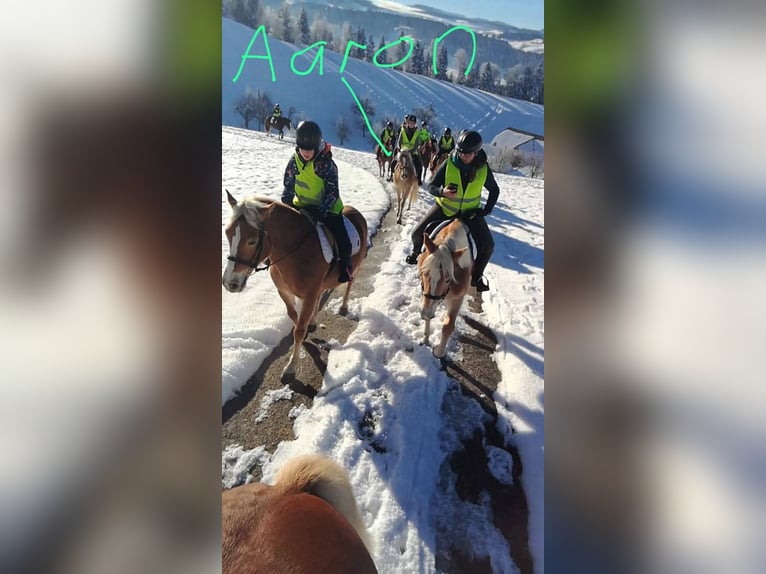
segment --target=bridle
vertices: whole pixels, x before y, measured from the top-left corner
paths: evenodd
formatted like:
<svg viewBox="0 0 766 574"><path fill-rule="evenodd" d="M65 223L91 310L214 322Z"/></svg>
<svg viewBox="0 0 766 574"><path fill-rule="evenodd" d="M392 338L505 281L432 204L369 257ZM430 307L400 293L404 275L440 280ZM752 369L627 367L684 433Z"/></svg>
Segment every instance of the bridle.
<svg viewBox="0 0 766 574"><path fill-rule="evenodd" d="M257 243L258 245L255 253L252 259L247 260L234 255L228 255L227 260L251 268L247 275L250 275L254 272L267 270L273 263L269 262L265 267L258 267L263 247L263 237L268 234L258 226L258 238Z"/></svg>
<svg viewBox="0 0 766 574"><path fill-rule="evenodd" d="M257 249L252 259L248 260L232 255L227 256L227 260L250 268L248 276L255 272L268 270L271 266L277 264L296 252L313 231L312 229L301 238L293 249L275 261L269 261L262 267L257 267L260 260L263 248L264 236L268 239L273 247L273 243L267 231L259 227L255 227L258 231Z"/></svg>
<svg viewBox="0 0 766 574"><path fill-rule="evenodd" d="M422 273L420 275L421 288L422 294L426 299L438 301L443 301L449 293L452 283L453 282L449 279L446 280L447 286L446 290L440 295L433 295L427 292L426 292L424 283Z"/></svg>

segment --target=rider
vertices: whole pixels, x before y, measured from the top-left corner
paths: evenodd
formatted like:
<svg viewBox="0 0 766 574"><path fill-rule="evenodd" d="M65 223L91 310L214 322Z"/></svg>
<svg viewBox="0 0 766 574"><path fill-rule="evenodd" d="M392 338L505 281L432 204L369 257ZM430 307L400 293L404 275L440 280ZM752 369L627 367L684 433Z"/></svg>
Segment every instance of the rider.
<svg viewBox="0 0 766 574"><path fill-rule="evenodd" d="M380 140L386 147L394 138L393 124L391 121L387 121L387 122L383 129L379 135ZM380 146L376 144L376 151L375 149L376 156Z"/></svg>
<svg viewBox="0 0 766 574"><path fill-rule="evenodd" d="M499 197L499 188L487 163L487 157L482 148L482 138L478 132L462 130L457 139L457 148L435 174L428 186L429 193L436 197L435 204L412 233L413 251L406 259L407 264L416 264L423 244L423 233L429 223L459 217L468 227L476 243L477 255L474 265L471 283L479 292L487 291L489 286L483 274L494 249L494 241L485 219L491 212ZM481 188L485 188L490 192L485 207L481 208Z"/></svg>
<svg viewBox="0 0 766 574"><path fill-rule="evenodd" d="M451 129L445 126L443 134L439 140L435 163L434 165L438 165L441 157L450 153L454 149L455 145L454 140L451 134Z"/></svg>
<svg viewBox="0 0 766 574"><path fill-rule="evenodd" d="M421 127L419 131L419 146L425 143L431 139L430 133L428 129L428 123L424 119L421 123Z"/></svg>
<svg viewBox="0 0 766 574"><path fill-rule="evenodd" d="M408 114L407 119L406 126L403 125L398 137L396 148L400 150L410 150L416 172L418 177L418 184L422 185L421 174L422 168L418 152L418 145L420 133L417 127L417 117L413 114ZM396 158L392 163L392 171L396 166Z"/></svg>
<svg viewBox="0 0 766 574"><path fill-rule="evenodd" d="M273 113L272 116L274 120L281 117L282 115L281 109L279 103L276 103L274 107Z"/></svg>
<svg viewBox="0 0 766 574"><path fill-rule="evenodd" d="M323 141L321 129L318 124L312 121L301 121L296 128L296 147L294 156L290 159L285 170L282 202L308 212L321 221L331 230L337 241L340 267L339 281L343 283L352 280L351 245L342 217L343 203L339 196L337 167L332 157L330 144Z"/></svg>

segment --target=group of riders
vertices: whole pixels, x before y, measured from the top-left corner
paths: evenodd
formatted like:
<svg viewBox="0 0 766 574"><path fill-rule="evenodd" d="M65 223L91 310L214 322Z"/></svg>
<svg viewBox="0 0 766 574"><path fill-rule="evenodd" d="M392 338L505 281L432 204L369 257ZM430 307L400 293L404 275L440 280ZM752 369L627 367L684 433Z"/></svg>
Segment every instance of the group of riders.
<svg viewBox="0 0 766 574"><path fill-rule="evenodd" d="M417 117L413 114L406 114L398 134L395 134L393 124L389 119L379 135L379 139L389 151L398 150L405 150L410 152L418 175L418 184L422 185L422 174L424 167L421 162L419 148L430 140L434 145L436 152L434 165L438 165L442 158L454 150L455 144L450 127L445 127L443 133L439 139L430 132L427 121L423 120L417 130ZM393 159L391 167L391 175L396 165L396 159ZM375 153L379 153L379 146L376 146ZM390 175L387 181L391 181Z"/></svg>
<svg viewBox="0 0 766 574"><path fill-rule="evenodd" d="M485 219L492 211L499 197L499 188L488 165L481 135L476 131L462 130L454 140L450 128L445 128L437 146L437 157L449 156L436 171L427 185L427 192L436 198L434 204L411 234L413 249L405 260L407 264L416 265L424 242L423 235L430 223L458 218L466 224L475 243L477 254L475 259L471 284L479 292L487 291L489 286L483 274L494 250L494 241ZM315 121L301 121L296 128L296 146L294 155L288 162L284 177L283 202L307 213L313 218L326 224L336 238L340 267L339 282L352 281L351 244L341 214L343 207L338 185L338 169L332 157L330 144L323 140L321 129ZM420 184L421 170L416 147L436 137L432 137L424 120L417 129L417 117L408 113L396 139L394 149L411 150ZM395 137L392 122L388 121L380 135L381 142L388 147ZM490 195L481 207L481 189L487 189Z"/></svg>

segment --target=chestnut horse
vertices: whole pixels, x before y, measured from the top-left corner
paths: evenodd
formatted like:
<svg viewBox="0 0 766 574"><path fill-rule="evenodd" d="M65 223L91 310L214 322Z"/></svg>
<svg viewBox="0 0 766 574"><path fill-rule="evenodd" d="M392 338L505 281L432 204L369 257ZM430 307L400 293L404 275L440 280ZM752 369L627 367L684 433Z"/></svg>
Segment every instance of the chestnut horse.
<svg viewBox="0 0 766 574"><path fill-rule="evenodd" d="M449 157L450 153L445 153L440 155L437 150L431 159L429 167L431 172L431 178L435 174L447 158Z"/></svg>
<svg viewBox="0 0 766 574"><path fill-rule="evenodd" d="M279 117L269 116L264 119L265 127L265 131L267 131L267 135L271 136L270 132L272 128L273 128L279 131L279 138L282 139L284 135L283 131L286 126L290 130L292 130L292 124L290 119L285 117Z"/></svg>
<svg viewBox="0 0 766 574"><path fill-rule="evenodd" d="M436 151L436 145L433 139L429 139L419 146L418 150L421 160L421 180L425 181L429 164L430 164L432 158Z"/></svg>
<svg viewBox="0 0 766 574"><path fill-rule="evenodd" d="M294 374L298 355L310 322L313 324L322 292L339 286L339 267L336 261L329 265L323 257L318 236L313 224L297 210L274 199L257 197L248 198L238 202L227 190L227 197L232 209L232 215L226 229L230 252L222 283L229 292L241 292L253 271L268 270L294 326L294 344L291 357L283 371L283 375ZM360 249L352 258L352 270L356 273L366 255L368 231L365 218L354 207L344 206L343 215L355 226L360 238ZM353 278L346 286L340 313L346 314L349 293L353 283ZM296 310L295 298L301 299L300 313ZM258 268L266 259L270 259L266 267Z"/></svg>
<svg viewBox="0 0 766 574"><path fill-rule="evenodd" d="M278 473L275 486L262 483L251 483L222 492L222 574L377 574L370 552L367 532L357 506L346 472L334 462L322 456L310 455L291 459Z"/></svg>
<svg viewBox="0 0 766 574"><path fill-rule="evenodd" d="M441 301L446 302L447 314L444 320L440 342L434 349L434 355L440 359L445 356L447 343L455 328L456 319L465 295L468 290L473 267L473 262L469 246L466 225L456 219L441 229L432 241L428 234L424 234L424 242L425 250L419 255L418 266L422 292L421 318L425 320L425 330L422 344L429 344L430 332L430 324Z"/></svg>
<svg viewBox="0 0 766 574"><path fill-rule="evenodd" d="M393 138L385 146L386 150L391 153L389 155L385 154L382 150L380 146L377 146L376 151L376 158L379 165L380 174L379 177L383 178L388 170L389 179L390 181L391 171L391 166L393 158ZM389 169L385 169L387 165Z"/></svg>
<svg viewBox="0 0 766 574"><path fill-rule="evenodd" d="M404 207L405 202L409 199L407 210L410 209L413 199L417 199L418 187L418 178L412 157L410 151L406 150L400 150L397 157L396 167L394 168L393 179L394 184L397 194L397 223L401 224Z"/></svg>

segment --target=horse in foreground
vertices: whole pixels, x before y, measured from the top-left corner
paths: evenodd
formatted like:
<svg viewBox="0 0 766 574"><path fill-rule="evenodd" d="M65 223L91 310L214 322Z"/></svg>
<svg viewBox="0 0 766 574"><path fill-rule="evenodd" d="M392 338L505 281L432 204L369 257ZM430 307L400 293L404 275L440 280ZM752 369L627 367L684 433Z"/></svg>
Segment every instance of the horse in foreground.
<svg viewBox="0 0 766 574"><path fill-rule="evenodd" d="M389 155L385 154L379 145L377 146L376 157L379 167L380 173L379 177L383 178L388 171L388 179L390 182L391 176L391 166L393 158L393 140L384 146L389 153Z"/></svg>
<svg viewBox="0 0 766 574"><path fill-rule="evenodd" d="M447 343L455 328L456 319L466 293L469 288L473 265L473 261L469 246L466 226L459 220L455 219L439 231L433 241L428 234L424 234L424 250L420 255L418 261L418 270L422 291L421 318L425 320L425 330L422 344L429 345L430 333L430 322L434 317L439 304L444 300L447 310L447 314L444 320L440 342L434 349L434 355L440 359L445 356Z"/></svg>
<svg viewBox="0 0 766 574"><path fill-rule="evenodd" d="M250 483L222 493L222 574L376 574L377 570L371 557L367 532L357 506L346 472L334 462L322 456L311 455L293 458L281 469L273 486L261 483Z"/></svg>
<svg viewBox="0 0 766 574"><path fill-rule="evenodd" d="M232 209L232 215L225 231L231 249L222 282L229 292L239 292L243 290L249 277L254 271L268 269L293 325L294 344L291 357L283 371L283 375L294 374L299 351L307 332L309 324L313 324L322 292L339 286L339 269L337 257L329 264L324 259L317 230L312 222L297 210L270 198L252 197L238 202L227 190L228 201ZM359 236L359 249L352 257L352 269L355 275L366 255L368 231L365 218L354 207L344 206L343 214L352 224ZM354 279L347 284L340 312L346 314L349 295ZM300 314L296 309L295 298L300 299ZM268 258L266 267L258 268Z"/></svg>
<svg viewBox="0 0 766 574"><path fill-rule="evenodd" d="M293 129L293 127L290 119L286 117L279 117L269 116L264 119L265 126L265 130L268 136L271 136L271 130L272 128L276 129L279 133L279 139L283 139L284 135L283 130L287 127L289 131Z"/></svg>
<svg viewBox="0 0 766 574"><path fill-rule="evenodd" d="M409 199L407 210L410 209L413 199L417 199L418 187L418 179L413 160L410 151L406 150L400 150L397 157L396 167L394 168L393 179L394 184L397 194L397 223L401 225L405 202Z"/></svg>

